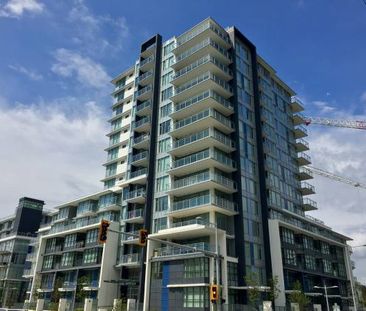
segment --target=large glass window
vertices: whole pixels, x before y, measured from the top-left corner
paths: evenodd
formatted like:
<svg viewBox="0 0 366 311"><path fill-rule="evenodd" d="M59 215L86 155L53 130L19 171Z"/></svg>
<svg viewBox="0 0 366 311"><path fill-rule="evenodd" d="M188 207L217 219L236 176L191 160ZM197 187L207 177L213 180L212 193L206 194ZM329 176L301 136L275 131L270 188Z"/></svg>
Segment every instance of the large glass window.
<svg viewBox="0 0 366 311"><path fill-rule="evenodd" d="M86 242L84 243L88 244L92 244L97 242L98 234L98 229L92 229L94 230L89 230L86 235Z"/></svg>
<svg viewBox="0 0 366 311"><path fill-rule="evenodd" d="M160 132L159 130L160 135L164 134L169 132L171 128L171 120L168 120L160 124Z"/></svg>
<svg viewBox="0 0 366 311"><path fill-rule="evenodd" d="M162 101L167 100L172 96L173 96L173 87L170 87L162 91L162 99L161 99Z"/></svg>
<svg viewBox="0 0 366 311"><path fill-rule="evenodd" d="M168 84L172 79L174 72L172 71L162 76L162 86L164 86Z"/></svg>
<svg viewBox="0 0 366 311"><path fill-rule="evenodd" d="M86 264L95 264L98 262L98 258L99 252L98 248L93 248L91 249L87 249L84 251L83 258L83 263Z"/></svg>
<svg viewBox="0 0 366 311"><path fill-rule="evenodd" d="M192 278L205 277L209 277L209 263L207 258L193 258L195 259L190 259L184 260L184 278Z"/></svg>
<svg viewBox="0 0 366 311"><path fill-rule="evenodd" d="M154 232L158 232L160 230L166 229L167 227L167 218L165 217L161 218L159 218L154 220Z"/></svg>
<svg viewBox="0 0 366 311"><path fill-rule="evenodd" d="M168 103L168 104L163 106L163 107L160 108L160 117L162 118L167 116L171 113L172 109L172 103Z"/></svg>
<svg viewBox="0 0 366 311"><path fill-rule="evenodd" d="M157 170L159 173L164 172L165 172L170 169L170 157L168 156L157 160Z"/></svg>
<svg viewBox="0 0 366 311"><path fill-rule="evenodd" d="M168 176L164 176L156 179L156 191L159 192L165 191L169 190L170 185L169 184L169 178Z"/></svg>
<svg viewBox="0 0 366 311"><path fill-rule="evenodd" d="M163 153L169 151L171 148L171 139L169 138L165 138L167 139L160 140L158 144L158 151L159 153Z"/></svg>
<svg viewBox="0 0 366 311"><path fill-rule="evenodd" d="M194 287L190 288L184 288L184 298L183 307L186 308L200 308L209 307L209 301L208 288L206 287Z"/></svg>
<svg viewBox="0 0 366 311"><path fill-rule="evenodd" d="M164 211L168 210L168 196L164 196L164 197L157 198L155 204L155 211L158 212Z"/></svg>
<svg viewBox="0 0 366 311"><path fill-rule="evenodd" d="M73 266L74 260L74 253L70 252L69 253L65 253L62 255L61 264L64 267L69 267Z"/></svg>
<svg viewBox="0 0 366 311"><path fill-rule="evenodd" d="M68 235L65 237L64 244L64 249L75 247L76 243L77 235L75 234L70 234L72 235Z"/></svg>

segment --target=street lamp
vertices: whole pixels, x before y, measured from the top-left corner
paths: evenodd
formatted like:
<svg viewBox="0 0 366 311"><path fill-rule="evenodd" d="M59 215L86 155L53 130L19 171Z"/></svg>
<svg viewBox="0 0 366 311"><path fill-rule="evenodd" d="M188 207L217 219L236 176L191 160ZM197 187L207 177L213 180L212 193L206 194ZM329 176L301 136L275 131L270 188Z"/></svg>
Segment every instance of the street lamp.
<svg viewBox="0 0 366 311"><path fill-rule="evenodd" d="M329 305L328 296L327 290L329 289L338 288L338 286L326 286L324 282L324 286L320 287L322 286L314 286L315 289L324 289L326 302L327 307L327 311L330 311Z"/></svg>

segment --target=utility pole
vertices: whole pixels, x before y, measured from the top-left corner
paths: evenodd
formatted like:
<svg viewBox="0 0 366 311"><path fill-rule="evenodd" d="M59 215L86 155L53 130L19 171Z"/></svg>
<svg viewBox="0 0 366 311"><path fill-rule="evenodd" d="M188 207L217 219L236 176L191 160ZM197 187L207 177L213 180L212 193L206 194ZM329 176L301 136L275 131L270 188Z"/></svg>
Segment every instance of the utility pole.
<svg viewBox="0 0 366 311"><path fill-rule="evenodd" d="M325 293L326 304L327 306L327 311L330 311L329 303L328 298L328 291L326 290L334 288L338 288L338 286L326 286L324 282L324 286L320 287L322 286L314 286L315 289L323 289Z"/></svg>

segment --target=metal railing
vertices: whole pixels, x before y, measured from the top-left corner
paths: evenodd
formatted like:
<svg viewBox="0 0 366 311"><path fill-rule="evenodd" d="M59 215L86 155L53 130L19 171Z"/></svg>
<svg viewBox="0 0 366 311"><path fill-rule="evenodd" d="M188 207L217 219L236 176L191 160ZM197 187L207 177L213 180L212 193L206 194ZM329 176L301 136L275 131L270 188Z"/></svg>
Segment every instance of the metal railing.
<svg viewBox="0 0 366 311"><path fill-rule="evenodd" d="M131 253L133 254L128 254L122 255L120 259L119 260L119 264L128 264L139 263L141 256L141 254L139 253Z"/></svg>
<svg viewBox="0 0 366 311"><path fill-rule="evenodd" d="M182 247L182 248L178 247L168 246L166 247L158 248L153 251L153 257L157 257L155 258L161 257L174 256L178 256L188 254L195 253L195 250ZM203 242L199 242L197 243L187 244L187 246L193 247L199 250L214 251L214 247L212 246L208 243Z"/></svg>
<svg viewBox="0 0 366 311"><path fill-rule="evenodd" d="M148 155L148 151L144 151L137 154L133 155L132 155L131 159L131 163L144 159L146 159Z"/></svg>
<svg viewBox="0 0 366 311"><path fill-rule="evenodd" d="M146 140L150 139L150 135L148 134L144 135L142 135L133 139L133 144L137 144L145 140Z"/></svg>
<svg viewBox="0 0 366 311"><path fill-rule="evenodd" d="M151 56L145 59L140 62L140 68L144 66L146 64L154 60L154 56Z"/></svg>
<svg viewBox="0 0 366 311"><path fill-rule="evenodd" d="M125 200L127 200L139 197L145 197L145 195L146 193L144 189L139 189L137 190L131 191L125 194L124 199Z"/></svg>
<svg viewBox="0 0 366 311"><path fill-rule="evenodd" d="M136 112L138 112L146 108L151 106L151 101L149 100L147 100L136 106Z"/></svg>
<svg viewBox="0 0 366 311"><path fill-rule="evenodd" d="M135 178L137 177L148 173L148 169L147 168L143 168L141 169L140 169L136 171L130 172L129 177L129 179Z"/></svg>
<svg viewBox="0 0 366 311"><path fill-rule="evenodd" d="M135 121L133 125L134 130L135 129L145 124L150 123L150 116L146 116L148 117L145 117L139 120L140 121Z"/></svg>
<svg viewBox="0 0 366 311"><path fill-rule="evenodd" d="M194 185L202 182L209 181L213 181L218 183L228 188L235 189L235 185L234 181L228 178L218 174L209 172L210 171L206 171L201 173L187 177L174 181L173 185L173 189L177 189L180 188Z"/></svg>

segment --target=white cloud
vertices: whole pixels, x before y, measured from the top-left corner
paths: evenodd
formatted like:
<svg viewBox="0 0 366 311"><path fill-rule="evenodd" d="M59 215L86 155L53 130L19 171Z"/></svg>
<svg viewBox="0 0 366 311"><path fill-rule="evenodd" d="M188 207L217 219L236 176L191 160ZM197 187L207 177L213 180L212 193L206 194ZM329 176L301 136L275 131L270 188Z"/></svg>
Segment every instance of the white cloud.
<svg viewBox="0 0 366 311"><path fill-rule="evenodd" d="M363 93L360 98L360 101L364 103L366 103L366 91L364 92Z"/></svg>
<svg viewBox="0 0 366 311"><path fill-rule="evenodd" d="M89 53L93 53L97 55L106 52L110 55L118 52L122 49L126 39L129 34L129 29L125 18L123 17L116 18L109 15L94 15L85 4L83 0L74 0L74 6L70 11L68 17L68 21L73 25L74 33L72 40L74 43L78 44L81 49L85 49ZM110 41L106 38L111 38Z"/></svg>
<svg viewBox="0 0 366 311"><path fill-rule="evenodd" d="M20 73L25 75L26 76L30 79L36 81L44 79L42 75L37 73L37 72L31 70L19 65L9 65L8 67L13 70Z"/></svg>
<svg viewBox="0 0 366 311"><path fill-rule="evenodd" d="M312 165L359 182L366 183L365 157L366 151L365 136L365 132L360 130L348 129L330 128L323 126L314 125L309 127L309 136L310 148L313 162ZM314 216L323 220L336 231L344 234L354 239L352 246L366 244L366 209L365 205L366 199L366 189L358 188L320 176L315 175L315 179L311 183L315 185L317 194L313 197L318 203L319 210L311 213ZM364 282L366 282L366 249L356 249L353 258L356 262L356 266L355 275ZM348 119L354 117L344 112L340 112L343 118ZM365 116L358 116L359 119L365 119Z"/></svg>
<svg viewBox="0 0 366 311"><path fill-rule="evenodd" d="M26 12L37 14L42 13L44 9L44 4L41 3L37 0L9 0L5 5L1 6L0 7L0 17L5 17L18 18L20 17Z"/></svg>
<svg viewBox="0 0 366 311"><path fill-rule="evenodd" d="M312 102L319 110L319 112L320 114L327 113L334 111L336 109L335 107L330 105L328 102L322 101L314 101Z"/></svg>
<svg viewBox="0 0 366 311"><path fill-rule="evenodd" d="M83 56L76 52L61 48L56 51L54 55L57 62L53 64L51 70L55 73L63 77L71 77L75 76L78 81L82 84L86 86L91 87L98 89L102 89L108 86L109 82L111 78L107 73L102 65L95 62L91 59L87 57Z"/></svg>
<svg viewBox="0 0 366 311"><path fill-rule="evenodd" d="M19 104L5 105L0 102L0 156L0 169L1 173L0 184L1 191L0 214L4 216L13 212L19 198L23 196L28 196L46 200L48 208L75 198L101 190L103 185L99 181L103 175L102 163L105 158L104 151L107 141L104 135L107 131L104 116L94 102L81 103L74 98L65 98L55 102L41 103L24 106ZM79 111L85 111L81 115Z"/></svg>

